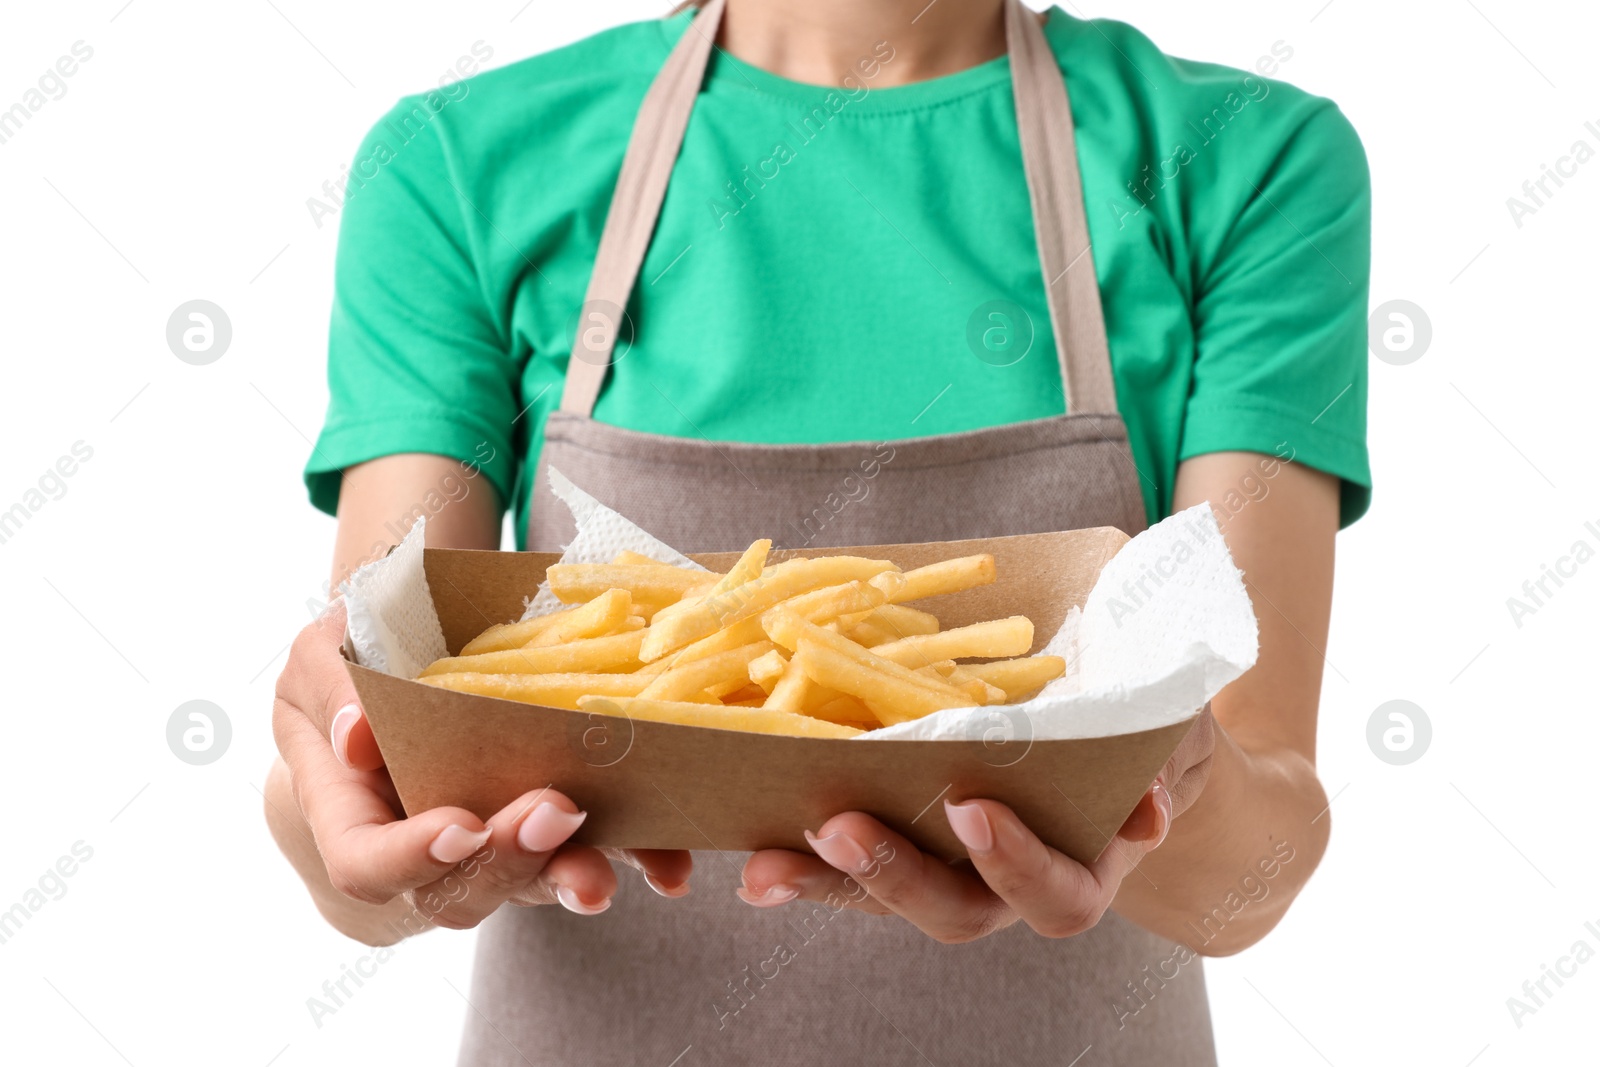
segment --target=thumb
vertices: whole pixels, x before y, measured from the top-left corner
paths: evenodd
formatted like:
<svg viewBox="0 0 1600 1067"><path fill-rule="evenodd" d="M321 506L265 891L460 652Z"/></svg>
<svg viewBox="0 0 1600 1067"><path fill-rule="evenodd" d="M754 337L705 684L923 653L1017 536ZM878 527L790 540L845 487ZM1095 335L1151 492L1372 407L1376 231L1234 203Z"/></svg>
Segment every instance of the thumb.
<svg viewBox="0 0 1600 1067"><path fill-rule="evenodd" d="M1164 767L1158 780L1170 792L1170 801L1174 817L1182 815L1194 802L1203 790L1208 780L1217 741L1218 728L1209 701L1202 709L1185 737Z"/></svg>
<svg viewBox="0 0 1600 1067"><path fill-rule="evenodd" d="M355 770L377 770L383 766L383 759L348 672L342 650L347 624L347 610L343 597L338 597L301 635L296 642L300 669L304 676L301 685L304 702L299 704L322 730L341 764Z"/></svg>
<svg viewBox="0 0 1600 1067"><path fill-rule="evenodd" d="M1174 816L1173 800L1162 778L1158 777L1149 790L1145 793L1119 829L1117 836L1141 847L1141 853L1151 851L1161 844L1171 827Z"/></svg>

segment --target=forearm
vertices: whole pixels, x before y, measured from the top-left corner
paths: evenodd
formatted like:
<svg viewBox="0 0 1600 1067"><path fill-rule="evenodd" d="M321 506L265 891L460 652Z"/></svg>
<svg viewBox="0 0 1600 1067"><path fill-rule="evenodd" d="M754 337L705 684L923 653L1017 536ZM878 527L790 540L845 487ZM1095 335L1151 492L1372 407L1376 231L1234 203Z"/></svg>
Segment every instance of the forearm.
<svg viewBox="0 0 1600 1067"><path fill-rule="evenodd" d="M1208 781L1190 806L1176 818L1167 838L1123 881L1113 908L1133 922L1209 956L1238 952L1259 940L1280 921L1325 854L1329 831L1328 800L1315 772L1316 723L1331 605L1335 535L1339 519L1338 479L1287 461L1293 450L1273 458L1249 453L1212 453L1187 460L1179 467L1173 509L1210 501L1251 598L1260 631L1257 663L1212 699L1216 735Z"/></svg>
<svg viewBox="0 0 1600 1067"><path fill-rule="evenodd" d="M1329 831L1326 794L1310 761L1292 748L1270 744L1242 744L1218 723L1212 765L1205 789L1174 823L1166 840L1124 880L1113 906L1118 913L1150 931L1182 943L1202 955L1228 955L1253 945L1277 924L1318 865L1326 849Z"/></svg>

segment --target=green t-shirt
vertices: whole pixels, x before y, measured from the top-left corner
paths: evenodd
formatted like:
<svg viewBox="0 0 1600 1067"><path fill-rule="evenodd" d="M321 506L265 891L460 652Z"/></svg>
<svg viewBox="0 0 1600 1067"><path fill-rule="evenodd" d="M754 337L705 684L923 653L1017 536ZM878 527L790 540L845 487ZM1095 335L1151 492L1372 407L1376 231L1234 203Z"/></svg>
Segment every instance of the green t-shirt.
<svg viewBox="0 0 1600 1067"><path fill-rule="evenodd" d="M877 43L832 88L799 84L717 53L695 108L629 311L637 337L612 370L594 413L600 422L672 436L770 443L888 440L960 431L1061 414L1065 407L1024 181L1007 57L935 80L874 89L895 61L892 43ZM1350 124L1333 103L1252 73L1171 58L1123 23L1079 20L1053 7L1045 32L1069 80L1089 224L1119 397L1152 522L1169 511L1178 462L1206 451L1245 450L1292 457L1343 479L1343 522L1358 518L1370 498L1365 433L1370 193L1365 154ZM690 16L625 25L402 103L375 126L358 152L342 205L329 360L331 408L305 475L315 505L333 511L341 468L395 452L432 452L476 463L515 511L519 548L545 417L558 405L573 332L626 142L642 96ZM1293 55L1282 43L1259 71Z"/></svg>

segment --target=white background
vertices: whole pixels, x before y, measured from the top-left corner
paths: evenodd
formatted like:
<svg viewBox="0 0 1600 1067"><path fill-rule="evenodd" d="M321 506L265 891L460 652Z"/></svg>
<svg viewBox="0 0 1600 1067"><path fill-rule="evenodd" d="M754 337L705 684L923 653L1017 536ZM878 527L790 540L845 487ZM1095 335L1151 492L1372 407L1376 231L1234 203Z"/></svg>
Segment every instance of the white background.
<svg viewBox="0 0 1600 1067"><path fill-rule="evenodd" d="M305 1001L367 950L324 927L264 830L258 789L272 753L269 695L287 643L323 590L334 527L306 504L299 476L324 407L323 358L336 227L314 227L304 203L349 160L362 133L400 94L428 87L481 39L504 64L661 9L649 3L194 2L101 0L9 8L0 42L0 108L9 107L78 39L95 55L0 153L4 388L0 510L12 505L80 439L94 455L1 551L7 690L0 795L12 816L0 858L0 911L17 902L79 840L94 854L0 951L0 1057L12 1062L263 1065L454 1062L473 936L437 933L403 944L345 1007L315 1026ZM1593 476L1600 159L1587 165L1518 229L1505 201L1581 137L1600 149L1600 87L1592 57L1600 20L1590 5L1467 0L1419 4L1311 0L1103 1L1072 12L1134 21L1170 53L1249 67L1279 39L1295 49L1279 76L1338 101L1364 137L1375 177L1374 303L1407 298L1432 318L1432 348L1406 367L1372 360L1371 441L1377 488L1372 513L1343 535L1319 749L1336 831L1323 867L1282 926L1262 946L1207 967L1224 1064L1516 1064L1591 1061L1600 961L1586 965L1518 1028L1505 1002L1581 938L1600 949L1600 868L1592 844L1600 560L1586 566L1519 629L1505 601L1581 538L1600 545L1600 496ZM217 301L232 319L232 348L210 367L181 364L164 343L167 316L194 297ZM197 768L173 758L164 734L172 710L197 697L225 708L235 736L221 761ZM1365 740L1372 710L1396 697L1417 702L1433 722L1432 748L1408 767L1380 763Z"/></svg>

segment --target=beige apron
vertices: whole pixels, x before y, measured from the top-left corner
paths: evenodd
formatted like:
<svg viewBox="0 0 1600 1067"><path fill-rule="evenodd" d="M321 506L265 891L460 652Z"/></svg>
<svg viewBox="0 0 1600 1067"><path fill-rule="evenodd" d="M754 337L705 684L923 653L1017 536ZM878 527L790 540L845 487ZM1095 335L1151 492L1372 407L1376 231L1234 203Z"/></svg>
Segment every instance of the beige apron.
<svg viewBox="0 0 1600 1067"><path fill-rule="evenodd" d="M1201 962L1113 914L1078 938L1046 940L1020 924L972 944L938 945L904 921L798 902L771 909L753 909L736 898L744 854L697 852L690 896L664 900L626 871L611 909L600 917L580 917L557 907L503 908L482 926L460 1063L473 1067L638 1064L653 1067L736 1065L1060 1064L1213 1067L1215 1059ZM571 518L549 491L549 466L667 542L688 551L734 550L768 536L778 549L969 538L1107 525L1135 533L1146 524L1138 479L1116 402L1077 165L1071 114L1059 66L1037 23L1016 0L1006 0L1006 24L1017 116L1043 274L1069 415L926 439L820 445L760 445L671 438L608 426L589 418L611 359L612 331L588 331L589 346L571 359L561 409L550 417L536 475L528 541L533 550L555 551L572 533ZM651 235L725 3L711 0L674 49L641 105L600 243L586 307L625 307Z"/></svg>

